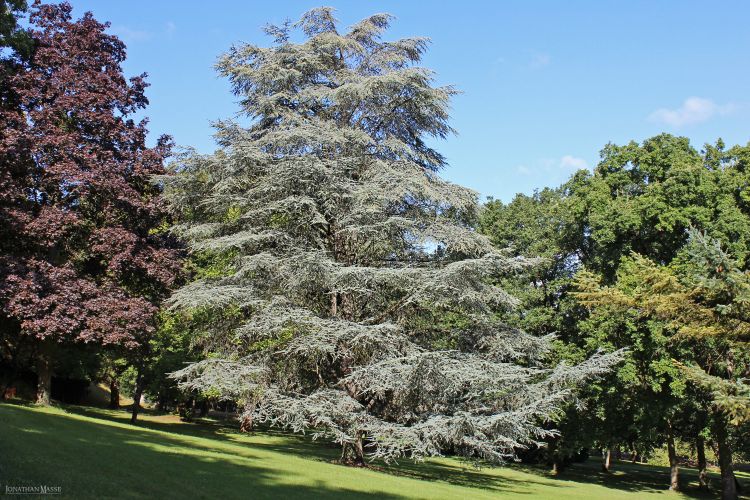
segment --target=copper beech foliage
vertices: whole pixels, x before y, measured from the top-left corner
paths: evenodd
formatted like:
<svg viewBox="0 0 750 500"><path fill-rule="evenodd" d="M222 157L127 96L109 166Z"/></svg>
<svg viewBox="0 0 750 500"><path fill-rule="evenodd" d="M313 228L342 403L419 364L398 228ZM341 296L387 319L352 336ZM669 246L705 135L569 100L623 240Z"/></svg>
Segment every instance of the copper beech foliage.
<svg viewBox="0 0 750 500"><path fill-rule="evenodd" d="M178 255L165 232L154 229L164 226L166 212L159 197L160 188L151 183L151 176L164 173L163 164L171 149L171 138L162 135L155 147L146 147L146 121L136 122L128 116L147 106L145 74L127 80L120 69L125 57L125 45L87 12L79 21L72 21L70 4L46 5L35 2L30 12L30 32L35 44L33 55L7 78L0 107L0 307L6 319L15 320L23 333L43 339L95 342L135 347L151 332L157 306L179 273Z"/></svg>

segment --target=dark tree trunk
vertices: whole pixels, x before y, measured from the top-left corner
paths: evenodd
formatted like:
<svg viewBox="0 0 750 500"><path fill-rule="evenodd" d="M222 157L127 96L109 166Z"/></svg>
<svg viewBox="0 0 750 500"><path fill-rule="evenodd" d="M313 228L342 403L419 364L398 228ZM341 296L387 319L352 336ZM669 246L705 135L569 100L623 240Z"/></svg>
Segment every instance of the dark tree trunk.
<svg viewBox="0 0 750 500"><path fill-rule="evenodd" d="M166 412L167 410L167 403L166 398L161 392L158 397L157 405L157 409L162 412Z"/></svg>
<svg viewBox="0 0 750 500"><path fill-rule="evenodd" d="M353 465L358 466L365 467L364 452L364 433L358 431L356 440L353 447L354 453L354 458Z"/></svg>
<svg viewBox="0 0 750 500"><path fill-rule="evenodd" d="M142 361L138 368L138 373L136 379L135 389L133 397L133 402L130 423L134 425L137 421L138 415L141 408L141 401L145 382L144 378L144 366Z"/></svg>
<svg viewBox="0 0 750 500"><path fill-rule="evenodd" d="M110 400L109 407L112 409L118 409L120 405L120 395L119 384L118 379L114 377L110 379L109 387L110 389Z"/></svg>
<svg viewBox="0 0 750 500"><path fill-rule="evenodd" d="M209 405L207 400L205 400L200 403L199 416L199 418L203 418L206 417L209 411Z"/></svg>
<svg viewBox="0 0 750 500"><path fill-rule="evenodd" d="M256 406L256 402L251 402L246 405L245 410L241 417L241 423L240 428L241 432L251 432L254 426L253 415L254 410ZM228 412L229 408L229 404L228 400L225 404L225 411Z"/></svg>
<svg viewBox="0 0 750 500"><path fill-rule="evenodd" d="M352 443L344 443L342 447L341 463L354 466L365 467L366 465L364 457L364 433L358 431L356 440Z"/></svg>
<svg viewBox="0 0 750 500"><path fill-rule="evenodd" d="M670 467L670 485L669 489L673 491L680 491L679 480L679 466L675 447L674 432L671 422L668 422L667 427L667 444L668 456Z"/></svg>
<svg viewBox="0 0 750 500"><path fill-rule="evenodd" d="M722 500L737 500L738 494L737 480L734 474L732 460L732 452L727 440L727 424L723 416L717 416L714 426L714 435L716 440L718 451L718 459L721 472Z"/></svg>
<svg viewBox="0 0 750 500"><path fill-rule="evenodd" d="M37 355L37 361L36 365L37 371L37 386L36 403L42 405L46 406L50 404L51 394L51 390L52 370L51 366L52 348L50 340L41 340L39 344L39 351Z"/></svg>
<svg viewBox="0 0 750 500"><path fill-rule="evenodd" d="M247 415L249 416L244 416L241 418L240 429L241 432L250 433L253 429L253 420L252 415Z"/></svg>
<svg viewBox="0 0 750 500"><path fill-rule="evenodd" d="M699 488L706 491L709 487L708 481L707 466L707 462L705 452L705 443L703 437L699 436L696 439L696 447L698 467L699 479Z"/></svg>

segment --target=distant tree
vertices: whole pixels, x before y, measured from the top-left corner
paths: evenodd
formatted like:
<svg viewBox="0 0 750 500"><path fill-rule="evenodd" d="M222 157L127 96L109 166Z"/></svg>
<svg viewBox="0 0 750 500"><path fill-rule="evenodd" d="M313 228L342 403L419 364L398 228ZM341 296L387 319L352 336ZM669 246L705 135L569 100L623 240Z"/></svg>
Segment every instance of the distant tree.
<svg viewBox="0 0 750 500"><path fill-rule="evenodd" d="M12 90L9 80L11 76L22 70L22 62L24 58L28 57L32 42L28 32L19 27L18 20L27 10L26 2L22 0L0 0L0 111L4 120L20 113L20 105L17 94ZM0 170L0 204L5 205L12 204L14 188L11 169L7 166ZM0 218L0 241L6 241L12 236L7 232L6 221ZM3 121L3 128L7 127Z"/></svg>
<svg viewBox="0 0 750 500"><path fill-rule="evenodd" d="M529 255L539 258L536 264L523 272L505 276L501 280L502 286L520 300L520 306L503 317L508 323L538 337L557 337L552 343L551 359L576 364L586 359L588 346L570 342L578 340L578 321L585 316L585 312L568 293L573 285L575 274L581 266L581 257L578 253L579 230L574 224L566 192L561 188L545 188L530 195L518 194L510 203L492 199L487 202L480 213L479 230L490 238L498 249L508 249L515 256ZM577 456L585 455L596 443L610 443L598 431L596 410L590 407L581 408L581 401L593 399L593 394L603 398L604 386L611 386L612 372L583 387L579 395L584 399L565 406L561 415L553 422L547 422L548 427L558 429L561 433L545 438L545 445L531 449L521 455L524 460L549 463L556 474ZM616 433L616 427L609 421L607 427Z"/></svg>
<svg viewBox="0 0 750 500"><path fill-rule="evenodd" d="M5 71L9 69L7 65L15 60L20 60L28 57L32 48L33 44L32 40L27 31L19 26L18 20L27 10L27 4L25 0L0 0L0 50L7 49L10 51L0 55L0 60L3 64L0 67L0 78L4 78L8 75Z"/></svg>
<svg viewBox="0 0 750 500"><path fill-rule="evenodd" d="M112 409L120 409L121 383L121 379L124 373L128 368L128 359L122 349L110 349L99 357L100 361L98 372L96 374L96 380L104 383L109 386L110 398L109 407Z"/></svg>
<svg viewBox="0 0 750 500"><path fill-rule="evenodd" d="M571 294L574 275L584 268L612 284L633 250L661 264L671 263L683 249L691 226L697 227L723 243L738 259L742 269L747 269L750 246L750 201L747 186L750 182L750 146L737 146L727 149L721 140L699 152L686 139L663 134L639 143L632 142L622 146L609 144L601 151L601 160L592 172L580 170L559 188L542 190L531 196L519 195L508 203L492 200L483 209L479 227L500 249L510 245L516 254L542 257L545 263L510 281L506 288L521 299L520 312L511 322L537 335L555 333L561 342L555 342L555 356L574 361L604 345L624 345L634 341L628 360L614 372L587 386L581 395L587 409L584 414L571 408L557 425L568 435L550 439L548 451L565 456L581 446L615 447L624 446L645 452L668 441L665 415L656 409L673 408L672 418L682 438L699 441L700 433L698 415L704 411L687 411L697 401L691 392L675 409L670 402L682 389L672 391L669 381L658 390L660 404L653 404L658 379L671 380L671 375L653 370L666 361L652 365L645 360L670 354L660 333L619 317L601 316L593 321ZM678 377L682 376L670 367L668 371ZM619 339L609 335L620 331Z"/></svg>
<svg viewBox="0 0 750 500"><path fill-rule="evenodd" d="M578 228L578 242L574 244L586 268L603 276L607 283L613 282L622 258L635 252L661 264L670 263L686 242L689 227L695 227L724 242L743 264L750 253L750 207L744 187L748 181L747 148L737 146L726 151L722 140L700 152L691 146L687 138L661 134L639 144L632 142L624 146L609 144L601 151L601 159L594 172L576 175L561 188L566 192L573 225Z"/></svg>
<svg viewBox="0 0 750 500"><path fill-rule="evenodd" d="M575 326L576 313L571 307L572 301L566 302L561 299L571 287L574 275L579 270L582 259L578 252L579 232L574 223L565 190L546 188L529 196L520 193L509 203L504 203L499 200L489 200L483 208L479 220L479 230L490 238L496 247L502 249L508 248L514 256L528 255L541 259L524 273L508 276L503 283L522 301L517 311L517 322L524 330L537 336L559 334Z"/></svg>
<svg viewBox="0 0 750 500"><path fill-rule="evenodd" d="M193 337L195 333L192 328L193 322L185 320L182 315L163 311L159 316L157 329L150 339L149 344L149 355L145 364L146 368L144 391L150 401L155 402L158 409L162 411L167 411L171 408L175 408L187 397L178 387L178 382L168 375L182 368L189 362L194 362L202 359L200 348L193 348Z"/></svg>
<svg viewBox="0 0 750 500"><path fill-rule="evenodd" d="M35 43L32 57L7 79L7 90L14 105L0 108L0 180L3 194L0 203L0 309L20 333L37 339L38 403L49 403L52 364L56 344L68 342L89 342L135 348L142 345L153 330L153 319L157 306L178 273L179 263L164 231L158 229L166 219L158 196L161 189L150 182L153 175L163 173L163 161L170 151L169 138L162 137L154 148L146 147L146 121L138 123L127 117L146 106L144 74L126 81L120 66L125 58L125 46L88 12L78 21L72 21L70 4L44 5L36 2L31 10L29 34Z"/></svg>
<svg viewBox="0 0 750 500"><path fill-rule="evenodd" d="M676 452L676 439L678 435L675 422L685 391L685 377L672 360L676 355L682 357L679 349L673 344L671 332L664 323L644 314L638 306L626 307L620 302L611 302L605 290L617 296L640 293L642 274L638 273L641 260L624 259L618 270L616 288L598 288L598 276L585 271L578 274L578 292L574 294L583 305L592 306L593 314L579 325L593 346L606 346L629 349L625 362L619 369L616 378L607 382L611 382L593 406L598 410L600 417L598 428L607 430L602 441L611 445L622 443L631 427L640 441L647 442L646 437L655 433L663 436L663 440L655 440L654 444L666 443L671 470L670 490L680 490L678 459Z"/></svg>
<svg viewBox="0 0 750 500"><path fill-rule="evenodd" d="M612 317L625 317L650 323L650 328L639 331L661 331L664 339L661 349L654 349L649 365L666 373L680 371L680 377L672 373L664 380L685 378L699 389L708 392L707 400L711 402L711 433L717 444L724 499L736 499L737 495L729 437L732 425L736 426L750 420L750 387L745 380L750 370L750 277L739 269L736 261L725 252L717 242L693 230L691 238L683 253L684 263L676 259L677 272L635 254L613 287L600 287L591 274L581 274L578 294L581 301L601 315ZM670 447L670 461L675 469L674 443ZM652 405L661 398L653 398L647 403ZM666 360L666 355L672 355L673 360Z"/></svg>
<svg viewBox="0 0 750 500"><path fill-rule="evenodd" d="M307 38L302 43L291 42L291 24L266 28L277 43L269 49L246 44L232 49L217 65L228 78L253 124L246 129L228 121L217 125L221 150L212 156L190 155L177 163L178 175L168 180L168 197L187 223L177 228L195 252L210 251L229 260L227 275L195 281L173 295L173 307L203 321L203 344L211 356L176 373L186 389L215 393L245 402L245 418L329 438L343 445L342 459L362 464L366 455L387 460L406 456L416 459L446 451L498 461L514 454L514 450L553 432L538 424L570 397L572 384L607 370L617 356L596 356L582 364L547 370L541 365L549 342L505 326L495 314L516 304L514 298L488 280L526 268L530 261L502 254L472 228L478 207L475 193L441 179L436 173L445 163L441 155L427 145L426 138L449 135L447 106L454 89L432 86L432 73L416 66L427 43L423 38L381 41L391 16L378 13L340 34L330 8L307 12L297 24Z"/></svg>

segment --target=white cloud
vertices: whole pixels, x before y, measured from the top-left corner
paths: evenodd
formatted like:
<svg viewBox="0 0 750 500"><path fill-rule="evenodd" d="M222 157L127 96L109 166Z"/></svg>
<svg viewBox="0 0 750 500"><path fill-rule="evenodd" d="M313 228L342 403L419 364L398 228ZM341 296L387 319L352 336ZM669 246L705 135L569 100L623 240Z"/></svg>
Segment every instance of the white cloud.
<svg viewBox="0 0 750 500"><path fill-rule="evenodd" d="M171 21L166 22L165 30L166 32L169 37L172 37L176 31L177 28L175 23Z"/></svg>
<svg viewBox="0 0 750 500"><path fill-rule="evenodd" d="M547 66L551 63L551 55L544 53L534 53L529 64L529 68L534 69L540 69Z"/></svg>
<svg viewBox="0 0 750 500"><path fill-rule="evenodd" d="M577 170L582 169L588 169L588 164L584 159L572 156L573 155L566 155L561 158L559 163L560 167L564 168L568 168Z"/></svg>
<svg viewBox="0 0 750 500"><path fill-rule="evenodd" d="M718 105L713 100L694 96L686 99L680 107L675 109L659 108L648 116L649 120L655 122L664 123L675 127L679 127L704 122L716 116L722 116L734 112L737 106L733 103L729 103L722 105Z"/></svg>
<svg viewBox="0 0 750 500"><path fill-rule="evenodd" d="M145 41L151 38L151 33L146 31L137 30L130 28L126 26L113 26L110 31L119 38L125 42L129 43Z"/></svg>

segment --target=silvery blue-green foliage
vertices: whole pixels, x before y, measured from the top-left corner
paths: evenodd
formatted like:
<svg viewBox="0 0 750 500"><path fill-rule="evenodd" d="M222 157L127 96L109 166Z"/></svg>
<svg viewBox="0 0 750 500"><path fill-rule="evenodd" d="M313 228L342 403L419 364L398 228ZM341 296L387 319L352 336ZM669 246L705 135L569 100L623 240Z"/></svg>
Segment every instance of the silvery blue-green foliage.
<svg viewBox="0 0 750 500"><path fill-rule="evenodd" d="M380 38L391 18L378 13L340 34L330 8L308 11L297 24L266 28L276 41L270 48L241 44L222 57L217 67L230 81L253 125L246 129L230 121L216 123L220 150L212 155L187 154L176 165L177 175L165 179L168 198L185 222L174 229L195 251L233 257L234 266L227 275L199 280L181 289L172 298L173 310L206 311L201 339L211 356L174 374L187 389L209 392L245 402L247 418L335 440L358 461L366 454L387 460L408 456L417 459L447 450L498 461L513 454L513 450L549 434L538 423L555 413L577 382L606 370L617 356L599 355L578 366L541 367L551 338L536 338L504 326L497 316L516 301L497 285L497 277L532 266L532 260L508 257L472 228L478 209L477 194L438 177L445 158L426 144L427 137L443 137L453 132L447 122L452 87L434 87L432 73L416 65L428 41L420 37L386 42ZM305 41L293 44L292 33L299 28Z"/></svg>

